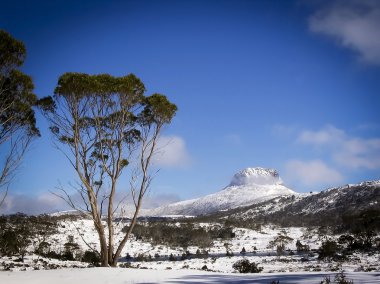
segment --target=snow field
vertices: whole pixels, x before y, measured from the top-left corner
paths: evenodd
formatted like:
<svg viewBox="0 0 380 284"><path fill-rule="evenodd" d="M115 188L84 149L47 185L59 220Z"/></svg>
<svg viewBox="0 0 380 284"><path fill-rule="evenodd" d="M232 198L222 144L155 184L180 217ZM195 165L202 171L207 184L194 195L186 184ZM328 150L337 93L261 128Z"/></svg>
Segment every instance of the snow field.
<svg viewBox="0 0 380 284"><path fill-rule="evenodd" d="M343 263L318 261L316 253L306 254L277 256L275 249L269 249L268 244L279 234L291 237L293 241L286 246L287 249L296 250L295 244L298 239L304 244L309 245L312 250L318 248L323 240L318 235L317 230L297 227L287 228L282 228L274 226L262 226L259 231L242 228L234 229L235 237L230 239L218 239L213 241L213 245L209 248L205 248L209 253L208 258L194 258L197 249L204 250L195 246L191 246L187 248L173 247L162 245L153 245L147 241L137 240L132 235L123 250L120 265L125 266L128 261L130 267L139 269L126 270L133 274L149 269L159 274L162 272L172 274L176 271L185 278L194 274L202 275L206 272L201 269L206 269L210 272L222 274L235 272L232 266L235 262L243 258L256 263L263 268L263 273L275 274L282 273L304 273L304 275L319 273L334 273L341 269L349 273L369 271L380 272L380 253L366 254L353 254L348 261ZM68 240L68 236L72 236L74 241L79 244L82 251L88 250L86 243L95 248L99 248L97 234L93 227L92 220L79 219L75 221L66 220L60 222L58 233L49 237L48 241L51 245L51 249L60 252L64 250L64 245ZM62 267L87 267L87 263L63 261L43 258L32 254L34 247L30 247L29 251L32 255L27 255L24 263L8 266L18 258L0 258L0 269L5 267L12 271L23 271L54 269ZM136 261L136 259L129 260L124 257L128 254L133 258L139 255L151 256L152 261ZM192 255L191 259L180 260L181 256L187 249ZM217 224L200 223L199 226L206 227L213 226ZM172 253L179 261L169 261L169 257ZM226 257L226 247L235 255ZM126 224L121 222L118 226L119 232ZM116 235L116 239L120 240L124 234L120 233ZM244 246L246 254L239 254ZM96 274L98 270L84 269L92 272ZM0 272L2 278L7 272ZM155 260L155 254L159 254L159 258ZM121 282L125 283L141 283L139 282ZM63 272L55 272L60 276ZM13 283L6 281L1 283ZM112 282L100 282L104 283L114 283ZM355 275L365 275L360 273ZM33 273L41 273L37 271Z"/></svg>
<svg viewBox="0 0 380 284"><path fill-rule="evenodd" d="M286 273L270 274L266 273L254 274L236 274L214 273L202 271L180 270L149 270L118 268L89 268L87 269L68 269L37 271L15 272L0 272L0 283L15 284L23 283L34 284L66 284L71 283L112 284L163 283L179 284L184 283L230 283L234 284L263 283L270 283L273 281L280 281L281 284L304 284L319 283L327 274L333 279L334 273ZM380 278L379 273L347 273L347 278L354 281L354 283L369 284L380 283Z"/></svg>
<svg viewBox="0 0 380 284"><path fill-rule="evenodd" d="M379 262L380 258L379 254L370 255L356 254L352 256L350 261L341 265L337 263L331 263L318 261L317 254L313 256L303 255L289 255L278 257L274 248L269 250L268 245L277 235L287 235L294 240L285 247L295 252L296 248L295 244L298 239L304 244L309 245L311 250L316 249L320 246L322 241L316 231L298 227L284 228L273 226L262 226L260 231L241 228L234 229L235 237L231 239L219 239L214 241L212 247L206 249L209 253L209 257L205 259L201 258L193 258L180 261L181 255L188 251L195 255L197 249L204 249L193 246L187 248L173 247L162 245L156 245L140 240L136 240L132 235L123 250L121 264L130 261L124 257L128 254L133 258L139 255L151 256L152 261L140 262L132 259L131 267L164 270L170 269L175 270L187 269L200 270L205 264L210 271L231 273L235 270L231 267L235 262L244 257L257 263L264 268L263 272L274 273L278 272L331 271L341 268L347 271L363 271L369 268L375 271L380 271ZM52 236L52 248L63 249L63 245L67 240L67 235L72 235L83 251L88 249L82 237L94 248L99 249L97 234L93 227L92 220L63 221L59 229L59 233ZM226 258L226 247L235 255ZM167 260L172 253L179 261ZM121 240L123 233L118 233L115 240ZM121 222L118 226L119 232L126 224ZM199 223L203 227L207 227L213 224ZM239 254L244 246L246 255ZM155 254L160 255L159 259L154 258ZM306 261L301 261L302 257Z"/></svg>

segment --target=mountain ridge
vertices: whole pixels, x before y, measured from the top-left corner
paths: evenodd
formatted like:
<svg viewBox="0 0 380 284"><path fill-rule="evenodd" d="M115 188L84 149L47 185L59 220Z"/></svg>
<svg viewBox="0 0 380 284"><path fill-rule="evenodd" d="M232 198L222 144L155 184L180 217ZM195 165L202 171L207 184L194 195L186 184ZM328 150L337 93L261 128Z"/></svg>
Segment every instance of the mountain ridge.
<svg viewBox="0 0 380 284"><path fill-rule="evenodd" d="M273 223L283 226L323 226L341 224L353 217L349 216L357 216L371 212L377 214L376 224L380 223L380 180L359 182L358 184L348 184L338 187L329 188L317 193L303 194L292 196L282 197L278 197L259 203L233 209L223 212L215 212L208 215L208 218L219 219L230 219L259 224Z"/></svg>
<svg viewBox="0 0 380 284"><path fill-rule="evenodd" d="M223 210L245 206L264 201L279 196L297 195L297 193L283 185L281 178L276 170L268 168L255 167L253 168L246 168L238 172L233 176L229 185L217 192L201 197L174 203L153 209L146 209L142 211L142 215L149 216L180 215L201 215Z"/></svg>

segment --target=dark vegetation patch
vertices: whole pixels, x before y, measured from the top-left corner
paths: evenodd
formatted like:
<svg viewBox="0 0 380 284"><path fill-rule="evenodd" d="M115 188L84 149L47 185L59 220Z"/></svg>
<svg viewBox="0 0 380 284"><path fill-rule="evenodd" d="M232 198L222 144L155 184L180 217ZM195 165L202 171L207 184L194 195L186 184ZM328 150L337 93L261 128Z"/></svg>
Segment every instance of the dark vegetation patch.
<svg viewBox="0 0 380 284"><path fill-rule="evenodd" d="M192 222L178 223L180 222L151 222L149 223L143 223L137 224L134 228L133 233L136 238L142 240L152 243L154 245L166 245L172 247L179 247L186 248L189 246L197 246L201 248L206 248L212 246L213 240L220 239L229 239L235 237L232 227L228 227L221 225L215 225L205 228L196 223ZM124 230L128 229L128 226L124 228Z"/></svg>

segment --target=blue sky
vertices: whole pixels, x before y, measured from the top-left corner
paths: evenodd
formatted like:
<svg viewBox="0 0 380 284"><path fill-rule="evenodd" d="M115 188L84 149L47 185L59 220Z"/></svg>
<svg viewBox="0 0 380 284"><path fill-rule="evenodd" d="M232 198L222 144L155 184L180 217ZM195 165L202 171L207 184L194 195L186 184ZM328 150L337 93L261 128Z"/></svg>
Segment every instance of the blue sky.
<svg viewBox="0 0 380 284"><path fill-rule="evenodd" d="M156 92L163 93L178 106L178 113L171 125L166 128L163 141L171 141L166 153L160 160L161 171L154 181L148 203L193 198L220 190L228 184L233 174L242 168L258 166L276 168L287 185L297 191L302 192L366 180L380 179L380 93L380 3L376 1L222 1L75 1L56 0L52 1L3 1L0 13L0 27L25 43L28 57L22 70L33 77L37 96L52 95L59 76L65 72L108 73L118 76L134 73L144 82L148 94ZM46 121L39 114L38 124L43 136L35 141L11 187L7 210L19 210L31 207L55 210L61 205L48 193L60 184L65 186L76 177L61 153L54 148Z"/></svg>

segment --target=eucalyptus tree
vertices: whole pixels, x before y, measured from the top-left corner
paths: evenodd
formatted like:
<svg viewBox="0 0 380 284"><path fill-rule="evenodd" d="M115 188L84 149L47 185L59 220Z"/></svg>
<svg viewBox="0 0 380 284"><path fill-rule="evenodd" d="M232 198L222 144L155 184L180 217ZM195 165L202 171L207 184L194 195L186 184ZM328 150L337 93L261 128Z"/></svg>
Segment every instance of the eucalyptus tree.
<svg viewBox="0 0 380 284"><path fill-rule="evenodd" d="M156 94L145 96L145 87L138 77L132 74L122 77L115 77L107 74L91 75L80 73L65 73L59 78L54 97L55 111L44 112L51 124L51 129L58 147L65 155L76 173L79 180L76 190L81 198L81 203L76 202L73 197L67 190L63 190L61 197L65 199L71 207L91 217L99 238L100 254L103 266L116 266L119 257L136 223L143 199L150 185L152 178L151 167L154 155L157 150L157 142L164 125L169 124L177 111L177 107L168 100L164 95ZM128 188L121 189L130 191L134 206L131 222L122 239L115 240L116 229L114 221L116 213L120 212L120 204L115 196L120 189L120 179L128 180ZM102 222L104 215L106 222Z"/></svg>
<svg viewBox="0 0 380 284"><path fill-rule="evenodd" d="M18 69L24 62L26 54L26 49L22 42L15 39L7 32L0 30L0 144L1 154L0 177L0 189L2 193L0 196L0 206L3 203L7 193L9 184L16 171L20 164L22 159L32 140L41 135L36 125L35 113L33 109L34 106L40 106L47 109L51 106L51 101L49 97L38 100L36 95L33 93L34 85L31 77L25 74Z"/></svg>

